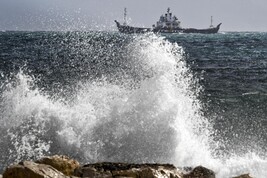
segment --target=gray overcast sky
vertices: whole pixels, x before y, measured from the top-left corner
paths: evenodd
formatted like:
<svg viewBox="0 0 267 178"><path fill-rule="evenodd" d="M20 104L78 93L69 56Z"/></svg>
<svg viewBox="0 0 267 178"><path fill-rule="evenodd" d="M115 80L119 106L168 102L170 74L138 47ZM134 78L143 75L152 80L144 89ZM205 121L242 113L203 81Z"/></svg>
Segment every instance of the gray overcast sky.
<svg viewBox="0 0 267 178"><path fill-rule="evenodd" d="M177 16L182 23L183 27L205 28L210 25L210 16L213 16L214 26L222 21L221 31L267 31L267 0L0 0L0 30L88 30L116 30L114 20L123 21L123 9L127 6L129 23L134 26L141 26L150 27L158 20L160 15L165 13L167 8L170 7L173 14Z"/></svg>

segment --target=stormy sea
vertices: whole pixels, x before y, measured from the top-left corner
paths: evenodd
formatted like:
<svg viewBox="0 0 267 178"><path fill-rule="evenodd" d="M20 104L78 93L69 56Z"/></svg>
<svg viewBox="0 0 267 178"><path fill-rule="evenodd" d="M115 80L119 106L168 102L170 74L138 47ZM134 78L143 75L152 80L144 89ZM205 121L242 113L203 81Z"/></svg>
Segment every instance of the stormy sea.
<svg viewBox="0 0 267 178"><path fill-rule="evenodd" d="M92 163L102 161L141 163L171 163L178 167L196 166L202 165L215 171L217 177L226 178L246 173L257 178L266 178L267 174L267 33L253 32L223 32L211 35L197 34L179 34L165 35L155 34L127 35L113 32L30 32L0 32L0 174L6 166L18 161L37 159L45 155L64 154L76 159L82 163Z"/></svg>

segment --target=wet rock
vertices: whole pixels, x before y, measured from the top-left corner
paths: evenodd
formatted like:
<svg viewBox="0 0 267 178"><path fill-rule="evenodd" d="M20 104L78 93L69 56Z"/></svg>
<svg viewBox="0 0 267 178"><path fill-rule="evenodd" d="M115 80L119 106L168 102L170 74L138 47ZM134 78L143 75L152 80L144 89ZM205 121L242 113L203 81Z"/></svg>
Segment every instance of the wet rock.
<svg viewBox="0 0 267 178"><path fill-rule="evenodd" d="M244 174L236 177L232 177L235 178L254 178L252 177L248 174Z"/></svg>
<svg viewBox="0 0 267 178"><path fill-rule="evenodd" d="M3 178L66 178L68 177L54 168L52 166L43 164L39 164L29 161L23 161L25 162L21 162L18 164L12 165L5 170L3 174Z"/></svg>
<svg viewBox="0 0 267 178"><path fill-rule="evenodd" d="M213 171L202 166L197 166L199 167L196 167L188 173L186 174L184 174L183 178L215 178L215 173Z"/></svg>
<svg viewBox="0 0 267 178"><path fill-rule="evenodd" d="M182 178L182 174L177 168L172 165L168 164L137 164L117 163L113 163L103 162L105 163L88 164L75 170L75 176L82 177L103 178L101 177L110 178L127 178L125 177L132 178L155 178L159 177L174 178Z"/></svg>
<svg viewBox="0 0 267 178"><path fill-rule="evenodd" d="M74 175L74 170L80 166L79 162L66 156L53 155L55 156L50 156L41 158L41 159L36 161L36 163L44 164L49 165L53 167L64 174L68 176Z"/></svg>
<svg viewBox="0 0 267 178"><path fill-rule="evenodd" d="M75 175L79 177L83 177L98 178L111 178L113 177L111 172L110 171L100 170L96 170L95 168L91 167L86 167L82 168L78 168L75 172L76 173Z"/></svg>

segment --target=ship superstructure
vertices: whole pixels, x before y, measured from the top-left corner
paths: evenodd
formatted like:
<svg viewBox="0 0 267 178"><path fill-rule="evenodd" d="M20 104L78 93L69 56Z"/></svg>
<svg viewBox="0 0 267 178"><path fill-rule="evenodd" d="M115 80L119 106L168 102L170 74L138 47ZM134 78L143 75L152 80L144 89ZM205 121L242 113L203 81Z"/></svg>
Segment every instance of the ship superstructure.
<svg viewBox="0 0 267 178"><path fill-rule="evenodd" d="M159 19L160 20L156 22L156 25L153 25L153 28L156 29L160 29L168 31L168 30L171 31L177 29L175 30L180 30L181 28L180 23L181 25L181 23L175 15L173 15L170 11L170 7L169 9L168 7L167 12L165 15L161 15Z"/></svg>

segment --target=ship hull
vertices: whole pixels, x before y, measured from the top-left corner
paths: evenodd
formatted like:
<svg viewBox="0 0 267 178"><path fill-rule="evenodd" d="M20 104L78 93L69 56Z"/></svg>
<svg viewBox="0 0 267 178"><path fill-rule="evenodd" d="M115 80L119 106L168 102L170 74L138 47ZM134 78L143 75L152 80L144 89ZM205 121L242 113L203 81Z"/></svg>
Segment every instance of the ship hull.
<svg viewBox="0 0 267 178"><path fill-rule="evenodd" d="M207 34L211 34L218 33L218 32L220 28L221 23L219 24L215 27L212 28L202 29L189 28L183 29L183 33L198 33Z"/></svg>
<svg viewBox="0 0 267 178"><path fill-rule="evenodd" d="M150 32L153 30L150 28L134 27L126 25L122 25L118 22L115 20L115 22L119 31L119 32L128 34L139 33L145 33Z"/></svg>

